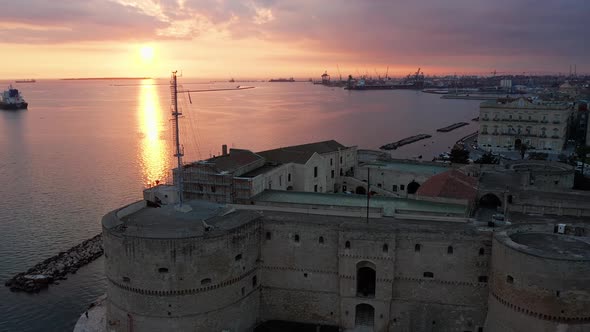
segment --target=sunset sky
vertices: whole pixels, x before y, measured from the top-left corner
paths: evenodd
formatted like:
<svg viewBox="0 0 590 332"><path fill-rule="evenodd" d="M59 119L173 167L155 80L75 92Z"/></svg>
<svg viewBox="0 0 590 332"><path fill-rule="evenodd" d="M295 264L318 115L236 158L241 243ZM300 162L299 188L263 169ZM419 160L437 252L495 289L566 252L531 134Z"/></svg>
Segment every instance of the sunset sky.
<svg viewBox="0 0 590 332"><path fill-rule="evenodd" d="M139 76L166 77L172 69L182 70L185 76L215 78L266 78L278 76L317 77L325 70L337 76L337 64L343 75L378 71L382 76L389 65L389 75L404 76L420 67L428 74L455 73L490 74L494 69L499 73L568 73L570 65L576 64L578 73L590 73L590 44L589 39L590 1L583 0L337 0L79 0L14 0L0 9L0 79L23 78L49 78L111 76Z"/></svg>

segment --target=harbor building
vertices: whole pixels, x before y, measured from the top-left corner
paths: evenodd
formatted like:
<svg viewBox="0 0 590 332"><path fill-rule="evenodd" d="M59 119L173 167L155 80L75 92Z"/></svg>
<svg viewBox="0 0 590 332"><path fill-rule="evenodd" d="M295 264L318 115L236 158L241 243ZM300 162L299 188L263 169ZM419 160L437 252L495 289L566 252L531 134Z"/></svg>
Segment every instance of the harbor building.
<svg viewBox="0 0 590 332"><path fill-rule="evenodd" d="M520 151L524 145L528 151L537 151L555 153L560 153L566 144L569 123L573 113L573 109L571 103L533 101L524 97L515 100L509 99L482 102L480 106L480 125L478 139L479 148L490 151Z"/></svg>

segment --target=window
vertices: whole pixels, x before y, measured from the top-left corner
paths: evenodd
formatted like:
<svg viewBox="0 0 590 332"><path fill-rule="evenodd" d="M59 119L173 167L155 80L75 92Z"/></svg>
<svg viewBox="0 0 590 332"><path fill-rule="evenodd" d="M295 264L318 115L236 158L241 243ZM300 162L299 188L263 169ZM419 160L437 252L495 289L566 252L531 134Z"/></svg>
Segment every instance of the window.
<svg viewBox="0 0 590 332"><path fill-rule="evenodd" d="M314 185L314 192L317 192L318 190L318 186L316 185Z"/></svg>
<svg viewBox="0 0 590 332"><path fill-rule="evenodd" d="M388 252L388 244L384 244L382 248L382 251L386 253Z"/></svg>
<svg viewBox="0 0 590 332"><path fill-rule="evenodd" d="M372 262L364 261L357 264L357 297L374 297L376 288L376 271L375 266Z"/></svg>
<svg viewBox="0 0 590 332"><path fill-rule="evenodd" d="M288 173L288 182L292 181L291 180L291 175L292 174Z"/></svg>
<svg viewBox="0 0 590 332"><path fill-rule="evenodd" d="M266 232L266 240L271 240L271 232Z"/></svg>
<svg viewBox="0 0 590 332"><path fill-rule="evenodd" d="M340 163L343 163L343 158L344 157L340 156Z"/></svg>
<svg viewBox="0 0 590 332"><path fill-rule="evenodd" d="M512 284L514 283L514 278L512 276L508 275L507 274L506 282Z"/></svg>
<svg viewBox="0 0 590 332"><path fill-rule="evenodd" d="M279 175L279 186L282 186L282 175Z"/></svg>
<svg viewBox="0 0 590 332"><path fill-rule="evenodd" d="M330 166L334 165L333 164L333 160L334 159L330 158Z"/></svg>
<svg viewBox="0 0 590 332"><path fill-rule="evenodd" d="M125 277L122 278L123 282L130 282L130 278L128 277L123 276Z"/></svg>
<svg viewBox="0 0 590 332"><path fill-rule="evenodd" d="M216 192L216 189L214 185L212 185L211 188L211 192L214 193Z"/></svg>
<svg viewBox="0 0 590 332"><path fill-rule="evenodd" d="M318 166L314 167L314 178L317 178L318 176L318 167L316 167Z"/></svg>
<svg viewBox="0 0 590 332"><path fill-rule="evenodd" d="M452 246L448 246L447 251L448 254L453 254L453 248Z"/></svg>
<svg viewBox="0 0 590 332"><path fill-rule="evenodd" d="M205 278L201 280L201 285L206 285L211 283L211 279L209 278Z"/></svg>
<svg viewBox="0 0 590 332"><path fill-rule="evenodd" d="M423 277L428 278L434 278L434 274L431 272L424 272L423 275Z"/></svg>
<svg viewBox="0 0 590 332"><path fill-rule="evenodd" d="M168 268L161 267L163 268L159 268L158 271L160 273L168 273Z"/></svg>
<svg viewBox="0 0 590 332"><path fill-rule="evenodd" d="M331 178L334 178L335 176L335 171L333 170L331 170Z"/></svg>
<svg viewBox="0 0 590 332"><path fill-rule="evenodd" d="M344 172L343 174L343 170L344 169L340 168L340 176L343 176Z"/></svg>
<svg viewBox="0 0 590 332"><path fill-rule="evenodd" d="M479 256L483 256L485 253L485 252L484 248L480 248L479 251Z"/></svg>
<svg viewBox="0 0 590 332"><path fill-rule="evenodd" d="M421 245L420 244L416 244L415 247L415 251L418 252L421 250Z"/></svg>
<svg viewBox="0 0 590 332"><path fill-rule="evenodd" d="M405 190L405 185L400 185L400 190L403 191Z"/></svg>
<svg viewBox="0 0 590 332"><path fill-rule="evenodd" d="M323 236L320 236L318 240L319 243L322 244L324 243L324 239Z"/></svg>
<svg viewBox="0 0 590 332"><path fill-rule="evenodd" d="M245 294L245 287L242 287L241 290L241 295L244 296Z"/></svg>
<svg viewBox="0 0 590 332"><path fill-rule="evenodd" d="M236 255L234 259L236 260L234 261L238 261L242 259L242 254L237 254L239 255Z"/></svg>
<svg viewBox="0 0 590 332"><path fill-rule="evenodd" d="M488 277L486 276L479 276L478 278L478 282L483 283L487 283L488 279Z"/></svg>
<svg viewBox="0 0 590 332"><path fill-rule="evenodd" d="M252 279L252 287L256 287L257 285L257 276L253 276Z"/></svg>
<svg viewBox="0 0 590 332"><path fill-rule="evenodd" d="M346 241L345 244L345 249L350 249L351 246L350 241Z"/></svg>
<svg viewBox="0 0 590 332"><path fill-rule="evenodd" d="M300 240L300 238L298 234L295 234L294 237L294 241L298 243Z"/></svg>
<svg viewBox="0 0 590 332"><path fill-rule="evenodd" d="M397 192L398 188L397 189L397 185L393 185L392 187L392 191L395 192Z"/></svg>

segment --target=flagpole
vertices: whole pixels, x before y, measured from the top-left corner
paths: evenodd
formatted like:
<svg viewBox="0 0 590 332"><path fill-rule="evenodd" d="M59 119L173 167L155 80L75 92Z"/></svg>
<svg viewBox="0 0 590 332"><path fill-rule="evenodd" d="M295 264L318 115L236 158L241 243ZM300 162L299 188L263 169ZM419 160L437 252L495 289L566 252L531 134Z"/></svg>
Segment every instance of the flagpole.
<svg viewBox="0 0 590 332"><path fill-rule="evenodd" d="M369 223L369 209L370 191L370 167L367 166L367 197L366 216L366 223Z"/></svg>

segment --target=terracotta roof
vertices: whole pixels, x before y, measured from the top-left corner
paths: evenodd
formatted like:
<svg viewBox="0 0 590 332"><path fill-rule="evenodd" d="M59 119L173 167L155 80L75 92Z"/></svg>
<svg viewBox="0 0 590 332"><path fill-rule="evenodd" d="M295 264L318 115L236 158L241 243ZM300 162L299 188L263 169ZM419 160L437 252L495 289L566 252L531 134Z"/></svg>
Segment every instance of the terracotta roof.
<svg viewBox="0 0 590 332"><path fill-rule="evenodd" d="M314 153L320 154L338 151L340 149L347 148L334 140L328 140L330 141L325 141L281 148L259 152L257 153L264 157L269 161L279 163L286 163L291 162L300 164L304 164L311 158Z"/></svg>
<svg viewBox="0 0 590 332"><path fill-rule="evenodd" d="M211 158L206 160L207 164L212 167L218 172L233 172L239 168L247 165L259 160L264 159L261 156L248 150L238 149L230 149L230 152L226 155ZM184 167L190 167L194 164L190 164Z"/></svg>
<svg viewBox="0 0 590 332"><path fill-rule="evenodd" d="M462 199L466 199L471 201L475 200L477 193L477 186L478 182L477 178L471 177L458 170L453 169L449 171L435 175L430 178L420 186L416 194L420 196L439 197Z"/></svg>

